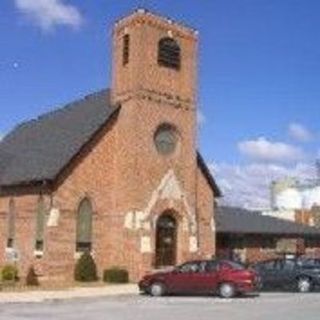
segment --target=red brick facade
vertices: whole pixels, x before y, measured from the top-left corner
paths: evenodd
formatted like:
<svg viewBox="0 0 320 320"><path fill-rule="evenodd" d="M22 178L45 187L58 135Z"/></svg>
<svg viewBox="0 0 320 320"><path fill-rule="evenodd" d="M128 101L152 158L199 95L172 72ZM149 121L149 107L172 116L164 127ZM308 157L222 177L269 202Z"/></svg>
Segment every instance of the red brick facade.
<svg viewBox="0 0 320 320"><path fill-rule="evenodd" d="M91 201L93 208L93 227L92 254L97 264L100 276L104 268L115 266L128 268L131 280L137 280L141 275L155 267L155 236L157 219L165 212L170 212L177 221L177 242L176 263L195 257L211 257L215 251L214 228L214 196L212 188L197 162L196 84L197 56L197 35L194 31L148 13L138 12L118 22L115 27L113 41L114 49L112 91L113 103L121 103L121 109L92 139L61 173L51 189L45 186L17 187L2 192L0 199L0 264L6 264L6 249L9 199L14 199L16 206L16 231L15 246L19 253L18 266L22 275L33 264L44 279L71 280L76 260L76 221L79 204L85 197ZM180 44L182 65L179 71L162 67L157 64L158 41L164 37L172 37ZM35 258L34 241L37 203L41 193L45 195L45 200L49 221L55 216L54 223L46 223L43 256ZM174 153L166 156L159 154L154 145L154 133L162 123L168 123L176 128L178 135L178 145ZM130 52L128 65L122 64L123 37L126 33L130 35Z"/></svg>

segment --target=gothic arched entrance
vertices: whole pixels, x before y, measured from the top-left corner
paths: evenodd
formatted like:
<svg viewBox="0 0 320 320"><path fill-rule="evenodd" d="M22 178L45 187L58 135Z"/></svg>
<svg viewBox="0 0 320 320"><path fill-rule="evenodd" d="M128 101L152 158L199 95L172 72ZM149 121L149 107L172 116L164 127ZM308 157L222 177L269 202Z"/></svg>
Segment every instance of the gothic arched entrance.
<svg viewBox="0 0 320 320"><path fill-rule="evenodd" d="M155 250L156 257L155 261L156 267L171 266L176 264L177 244L177 222L175 218L169 213L164 213L158 218L156 226L156 252Z"/></svg>

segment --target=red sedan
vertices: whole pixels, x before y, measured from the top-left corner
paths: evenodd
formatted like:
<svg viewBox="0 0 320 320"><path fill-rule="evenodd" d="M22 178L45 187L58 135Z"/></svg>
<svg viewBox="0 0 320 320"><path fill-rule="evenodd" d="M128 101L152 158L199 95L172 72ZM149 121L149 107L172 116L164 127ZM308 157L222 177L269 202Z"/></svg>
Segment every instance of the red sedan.
<svg viewBox="0 0 320 320"><path fill-rule="evenodd" d="M146 275L139 283L139 288L141 292L149 294L153 296L162 296L166 294L217 294L223 298L231 298L239 294L243 294L253 292L257 290L259 286L259 277L255 271L247 269L242 265L228 260L204 260L200 261L194 261L188 262L169 271L164 271Z"/></svg>

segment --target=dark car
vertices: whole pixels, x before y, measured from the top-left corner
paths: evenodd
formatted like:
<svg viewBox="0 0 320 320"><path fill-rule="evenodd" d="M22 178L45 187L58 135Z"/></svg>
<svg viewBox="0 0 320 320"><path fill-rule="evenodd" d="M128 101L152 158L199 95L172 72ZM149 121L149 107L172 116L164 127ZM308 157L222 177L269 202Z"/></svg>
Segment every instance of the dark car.
<svg viewBox="0 0 320 320"><path fill-rule="evenodd" d="M237 295L256 291L259 280L257 274L254 270L248 270L241 264L226 260L203 260L201 261L193 261L185 263L171 270L153 273L145 276L139 283L139 287L140 291L154 296L161 296L167 294L217 294L223 298L231 298Z"/></svg>
<svg viewBox="0 0 320 320"><path fill-rule="evenodd" d="M316 287L320 285L320 260L315 259L297 258L288 259L284 258L282 259L275 259L269 260L255 264L253 267L259 274L261 278L261 284L263 289L274 289L278 288L285 289L289 289L301 292L310 292Z"/></svg>

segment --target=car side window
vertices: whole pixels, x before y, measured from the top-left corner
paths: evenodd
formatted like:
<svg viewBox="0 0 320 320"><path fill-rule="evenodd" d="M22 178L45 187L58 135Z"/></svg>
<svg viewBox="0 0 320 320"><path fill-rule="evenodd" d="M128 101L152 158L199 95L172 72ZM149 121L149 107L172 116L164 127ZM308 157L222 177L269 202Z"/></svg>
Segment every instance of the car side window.
<svg viewBox="0 0 320 320"><path fill-rule="evenodd" d="M181 273L193 273L200 272L200 264L196 262L189 262L191 263L187 263L181 266L179 269Z"/></svg>
<svg viewBox="0 0 320 320"><path fill-rule="evenodd" d="M283 269L283 265L285 261L283 260L275 260L274 263L274 270L278 271Z"/></svg>
<svg viewBox="0 0 320 320"><path fill-rule="evenodd" d="M203 273L207 272L207 263L208 262L204 261L200 263L199 266L199 272Z"/></svg>
<svg viewBox="0 0 320 320"><path fill-rule="evenodd" d="M319 268L320 266L320 260L308 258L309 259L305 259L298 261L298 265L303 268Z"/></svg>
<svg viewBox="0 0 320 320"><path fill-rule="evenodd" d="M291 260L285 260L283 261L282 262L282 270L289 271L290 271L294 270L295 266L295 261Z"/></svg>
<svg viewBox="0 0 320 320"><path fill-rule="evenodd" d="M217 262L215 261L208 261L206 264L206 272L213 272L218 271L218 267L219 267Z"/></svg>
<svg viewBox="0 0 320 320"><path fill-rule="evenodd" d="M275 261L267 261L269 262L261 263L260 267L261 265L261 269L268 271L271 271L275 269Z"/></svg>

